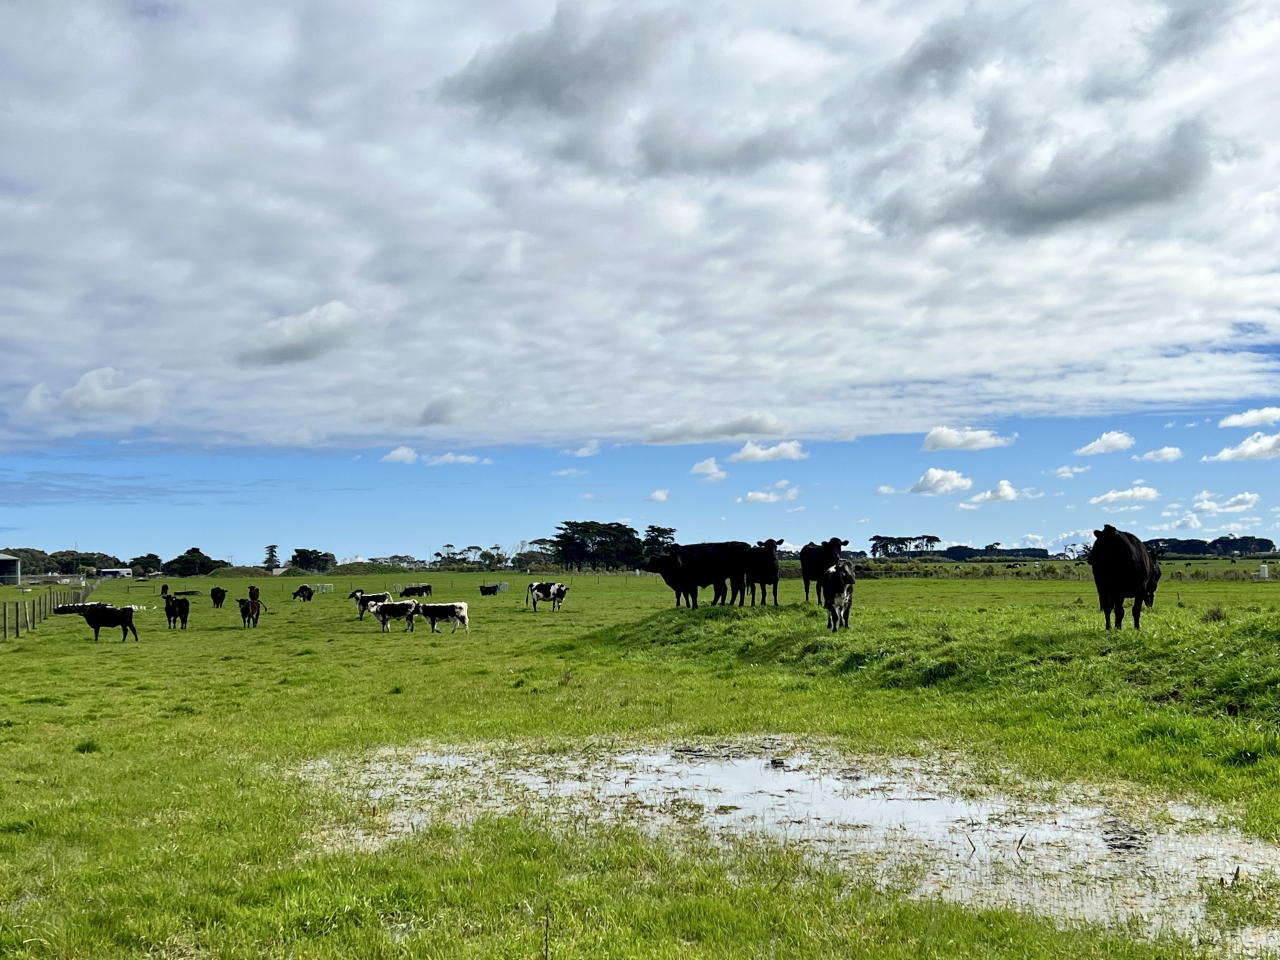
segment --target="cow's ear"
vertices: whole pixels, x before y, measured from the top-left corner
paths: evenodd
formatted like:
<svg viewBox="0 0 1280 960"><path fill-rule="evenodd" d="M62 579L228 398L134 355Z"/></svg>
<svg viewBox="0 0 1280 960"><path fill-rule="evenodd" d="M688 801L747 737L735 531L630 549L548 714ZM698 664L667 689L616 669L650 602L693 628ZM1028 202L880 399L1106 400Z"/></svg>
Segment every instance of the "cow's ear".
<svg viewBox="0 0 1280 960"><path fill-rule="evenodd" d="M1094 532L1095 538L1099 538L1103 535L1103 531L1094 529L1096 530L1092 531Z"/></svg>
<svg viewBox="0 0 1280 960"><path fill-rule="evenodd" d="M849 542L848 540L842 540L841 543L842 546L846 546L850 543Z"/></svg>

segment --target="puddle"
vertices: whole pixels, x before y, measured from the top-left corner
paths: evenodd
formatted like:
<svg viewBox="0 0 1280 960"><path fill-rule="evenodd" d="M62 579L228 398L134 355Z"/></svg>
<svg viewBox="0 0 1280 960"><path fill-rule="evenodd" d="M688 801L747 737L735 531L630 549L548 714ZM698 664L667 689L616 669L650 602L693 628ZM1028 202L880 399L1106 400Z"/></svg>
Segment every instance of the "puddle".
<svg viewBox="0 0 1280 960"><path fill-rule="evenodd" d="M578 754L533 753L507 745L467 752L446 749L386 750L352 762L318 761L304 769L303 776L339 789L354 801L376 810L376 829L346 827L327 838L330 843L374 849L434 822L464 824L488 813L516 813L561 823L619 822L658 832L699 829L721 838L761 836L802 846L813 855L898 889L908 876L910 893L978 906L1014 907L1058 918L1125 926L1152 936L1169 933L1251 954L1280 948L1280 928L1216 929L1205 920L1205 887L1280 869L1280 848L1221 827L1213 810L1173 802L1142 808L1082 791L1044 803L978 789L960 771L918 761L858 760L821 750L770 740L613 752L603 750Z"/></svg>

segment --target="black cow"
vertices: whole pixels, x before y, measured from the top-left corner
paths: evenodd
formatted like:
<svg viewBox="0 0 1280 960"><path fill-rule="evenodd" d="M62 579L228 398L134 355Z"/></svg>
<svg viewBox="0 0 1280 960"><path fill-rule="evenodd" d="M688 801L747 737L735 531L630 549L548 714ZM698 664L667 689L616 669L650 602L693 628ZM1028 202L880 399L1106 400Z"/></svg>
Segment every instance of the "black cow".
<svg viewBox="0 0 1280 960"><path fill-rule="evenodd" d="M834 633L841 626L847 629L855 579L854 563L850 560L841 560L825 571L819 581L828 614L828 626Z"/></svg>
<svg viewBox="0 0 1280 960"><path fill-rule="evenodd" d="M369 613L382 625L382 632L389 632L389 624L391 620L406 619L405 631L414 631L414 617L418 610L419 605L417 601L412 599L402 601L389 601L371 603L368 607Z"/></svg>
<svg viewBox="0 0 1280 960"><path fill-rule="evenodd" d="M782 540L769 539L765 541L759 541L755 547L749 547L747 551L745 580L750 590L752 606L756 604L756 584L760 585L761 605L767 605L767 589L772 584L774 605L778 605L777 590L780 577L780 563L777 556L777 547L782 545Z"/></svg>
<svg viewBox="0 0 1280 960"><path fill-rule="evenodd" d="M428 597L433 595L431 584L422 584L424 585L410 586L400 592L400 598L415 597Z"/></svg>
<svg viewBox="0 0 1280 960"><path fill-rule="evenodd" d="M501 584L494 584L492 585L480 585L479 589L481 596L495 596L499 591Z"/></svg>
<svg viewBox="0 0 1280 960"><path fill-rule="evenodd" d="M679 561L669 554L662 554L650 558L644 567L647 571L659 574L669 588L674 589L676 600L676 606L680 608L682 599L688 606L692 607L696 598L696 586L691 594L683 580Z"/></svg>
<svg viewBox="0 0 1280 960"><path fill-rule="evenodd" d="M239 606L244 628L247 628L251 625L256 628L262 611L266 610L266 605L261 600L240 598L237 602Z"/></svg>
<svg viewBox="0 0 1280 960"><path fill-rule="evenodd" d="M379 603L388 601L392 598L389 592L384 592L377 594L366 594L363 590L358 588L350 594L347 599L355 599L360 620L362 621L365 613L370 603Z"/></svg>
<svg viewBox="0 0 1280 960"><path fill-rule="evenodd" d="M292 594L292 598L296 600L300 599L305 602L309 602L313 599L314 591L309 585L303 584Z"/></svg>
<svg viewBox="0 0 1280 960"><path fill-rule="evenodd" d="M165 612L169 629L174 629L181 621L181 629L186 630L190 609L190 601L184 597L169 596L165 598Z"/></svg>
<svg viewBox="0 0 1280 960"><path fill-rule="evenodd" d="M210 594L215 609L222 609L227 594L227 590L220 587L215 587L211 589Z"/></svg>
<svg viewBox="0 0 1280 960"><path fill-rule="evenodd" d="M569 587L560 582L532 582L527 586L526 597L526 607L532 597L534 611L536 614L538 601L551 602L553 611L559 610L567 593Z"/></svg>
<svg viewBox="0 0 1280 960"><path fill-rule="evenodd" d="M821 544L808 543L800 550L800 557L806 604L809 600L810 583L816 581L815 599L819 604L823 603L821 580L822 575L839 561L841 548L848 545L849 541L834 537Z"/></svg>
<svg viewBox="0 0 1280 960"><path fill-rule="evenodd" d="M95 643L99 640L100 629L104 627L121 627L123 643L131 631L137 643L139 638L133 622L133 609L128 607L124 608L117 608L109 604L99 603L61 605L54 608L55 614L78 614L84 618L88 626L93 627Z"/></svg>
<svg viewBox="0 0 1280 960"><path fill-rule="evenodd" d="M258 601L260 598L260 591L258 587L253 585L248 586L249 600Z"/></svg>
<svg viewBox="0 0 1280 960"><path fill-rule="evenodd" d="M698 606L698 588L713 586L713 604L725 605L727 596L729 605L745 605L746 558L749 544L739 541L728 541L684 545L674 544L669 551L679 567L679 581L693 608ZM733 592L726 588L726 582Z"/></svg>
<svg viewBox="0 0 1280 960"><path fill-rule="evenodd" d="M167 596L169 592L169 587L167 583L162 584L160 593L161 597Z"/></svg>
<svg viewBox="0 0 1280 960"><path fill-rule="evenodd" d="M1114 611L1116 629L1121 629L1124 615L1124 602L1126 598L1134 598L1133 613L1134 628L1139 629L1142 606L1152 607L1160 575L1157 555L1147 547L1133 534L1118 530L1108 523L1102 531L1094 530L1096 539L1087 561L1092 567L1101 609L1105 615L1107 631L1111 629L1112 612Z"/></svg>

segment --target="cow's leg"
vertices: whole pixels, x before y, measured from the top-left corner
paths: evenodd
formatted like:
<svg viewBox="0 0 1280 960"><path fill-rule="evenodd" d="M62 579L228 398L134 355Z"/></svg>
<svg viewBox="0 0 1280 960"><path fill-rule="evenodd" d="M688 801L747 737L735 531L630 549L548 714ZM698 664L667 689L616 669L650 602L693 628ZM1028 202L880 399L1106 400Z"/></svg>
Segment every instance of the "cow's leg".
<svg viewBox="0 0 1280 960"><path fill-rule="evenodd" d="M1114 598L1115 624L1115 628L1117 631L1122 629L1124 617L1124 597Z"/></svg>
<svg viewBox="0 0 1280 960"><path fill-rule="evenodd" d="M1133 617L1134 629L1136 630L1140 629L1140 619L1142 608L1142 602L1141 598L1135 598L1133 608Z"/></svg>
<svg viewBox="0 0 1280 960"><path fill-rule="evenodd" d="M95 643L99 641L100 626L95 626L94 631L95 637L94 635Z"/></svg>
<svg viewBox="0 0 1280 960"><path fill-rule="evenodd" d="M131 620L127 626L129 630L132 631L135 641L135 642L139 642L139 640L135 625L134 625Z"/></svg>
<svg viewBox="0 0 1280 960"><path fill-rule="evenodd" d="M437 622L434 617L429 619L430 627L432 633L439 633L436 626Z"/></svg>
<svg viewBox="0 0 1280 960"><path fill-rule="evenodd" d="M773 600L773 604L775 607L778 605L777 592L778 584L776 580L772 583Z"/></svg>
<svg viewBox="0 0 1280 960"><path fill-rule="evenodd" d="M804 579L805 603L809 603L810 585L810 581L806 576Z"/></svg>

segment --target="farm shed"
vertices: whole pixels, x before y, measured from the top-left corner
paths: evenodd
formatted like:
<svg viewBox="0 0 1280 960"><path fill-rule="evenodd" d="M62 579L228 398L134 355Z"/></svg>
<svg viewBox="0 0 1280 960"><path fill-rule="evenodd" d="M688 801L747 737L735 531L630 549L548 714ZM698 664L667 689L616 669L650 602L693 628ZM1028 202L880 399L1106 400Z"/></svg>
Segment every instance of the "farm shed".
<svg viewBox="0 0 1280 960"><path fill-rule="evenodd" d="M18 585L21 581L21 562L19 558L0 553L0 584L11 585Z"/></svg>

